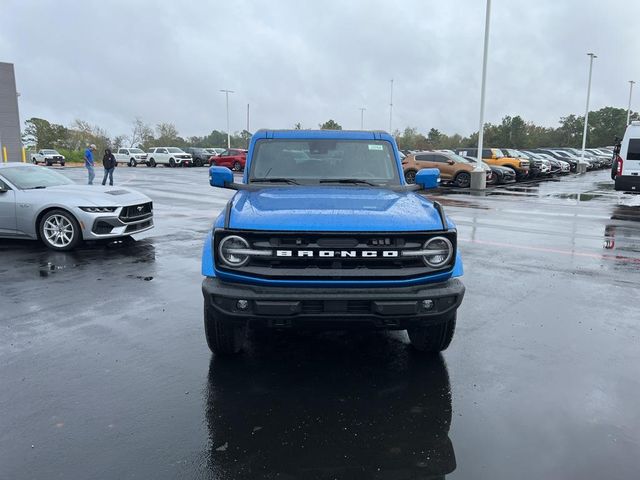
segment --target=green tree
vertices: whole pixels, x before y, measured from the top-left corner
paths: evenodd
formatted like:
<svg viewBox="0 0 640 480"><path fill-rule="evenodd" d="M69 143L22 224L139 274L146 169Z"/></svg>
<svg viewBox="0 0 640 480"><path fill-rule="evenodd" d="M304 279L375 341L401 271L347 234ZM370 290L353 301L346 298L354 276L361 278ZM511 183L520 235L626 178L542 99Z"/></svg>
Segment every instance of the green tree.
<svg viewBox="0 0 640 480"><path fill-rule="evenodd" d="M327 130L342 130L342 126L340 125L332 119L331 119L319 125L320 129Z"/></svg>
<svg viewBox="0 0 640 480"><path fill-rule="evenodd" d="M47 148L61 148L65 146L69 136L69 130L61 125L51 123L44 119L34 117L25 121L25 128L23 136L23 141L25 144L30 143L35 144L36 149Z"/></svg>

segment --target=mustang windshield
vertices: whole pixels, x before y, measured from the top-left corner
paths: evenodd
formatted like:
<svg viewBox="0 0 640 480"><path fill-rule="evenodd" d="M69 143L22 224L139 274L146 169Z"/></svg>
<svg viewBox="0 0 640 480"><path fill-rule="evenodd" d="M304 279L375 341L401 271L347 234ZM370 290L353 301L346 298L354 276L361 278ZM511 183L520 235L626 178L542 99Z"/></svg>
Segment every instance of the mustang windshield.
<svg viewBox="0 0 640 480"><path fill-rule="evenodd" d="M42 167L7 167L0 169L0 178L4 178L16 187L22 190L38 188L43 188L56 186L74 184L71 180L64 176L58 173Z"/></svg>
<svg viewBox="0 0 640 480"><path fill-rule="evenodd" d="M271 179L275 183L284 179L292 180L300 184L349 184L358 185L369 184L396 185L400 184L398 169L390 143L385 141L371 140L348 140L316 139L294 140L266 139L257 141L251 162L249 181L267 182Z"/></svg>

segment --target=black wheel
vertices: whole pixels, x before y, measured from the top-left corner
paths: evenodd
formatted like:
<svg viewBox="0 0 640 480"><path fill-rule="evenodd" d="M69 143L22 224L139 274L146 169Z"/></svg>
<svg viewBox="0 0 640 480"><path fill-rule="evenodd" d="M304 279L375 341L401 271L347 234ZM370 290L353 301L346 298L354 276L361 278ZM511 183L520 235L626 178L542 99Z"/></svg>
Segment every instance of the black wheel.
<svg viewBox="0 0 640 480"><path fill-rule="evenodd" d="M169 160L169 167L174 168L176 167L176 164L175 159L171 158Z"/></svg>
<svg viewBox="0 0 640 480"><path fill-rule="evenodd" d="M457 187L464 188L468 188L470 185L471 177L469 173L467 172L461 172L456 175L454 182Z"/></svg>
<svg viewBox="0 0 640 480"><path fill-rule="evenodd" d="M52 166L52 162L48 160L45 161L45 162L48 167Z"/></svg>
<svg viewBox="0 0 640 480"><path fill-rule="evenodd" d="M35 165L39 164L38 163L36 159L34 159L36 158L32 159L32 163Z"/></svg>
<svg viewBox="0 0 640 480"><path fill-rule="evenodd" d="M435 325L415 327L408 330L409 338L413 347L417 350L423 352L437 353L444 350L449 346L454 334L456 322L456 312L452 312L448 316L446 320L441 323Z"/></svg>
<svg viewBox="0 0 640 480"><path fill-rule="evenodd" d="M156 167L156 163L154 159L152 157L148 162L147 165L150 167L156 168L154 167Z"/></svg>
<svg viewBox="0 0 640 480"><path fill-rule="evenodd" d="M194 161L194 166L197 167L202 167L203 165L203 160L199 158L196 158Z"/></svg>
<svg viewBox="0 0 640 480"><path fill-rule="evenodd" d="M618 168L618 160L617 158L612 162L611 171L611 179L614 180L616 179Z"/></svg>
<svg viewBox="0 0 640 480"><path fill-rule="evenodd" d="M71 250L77 246L81 240L81 232L79 224L73 215L61 209L56 209L48 212L42 217L38 226L40 237L44 244L51 249L61 251Z"/></svg>
<svg viewBox="0 0 640 480"><path fill-rule="evenodd" d="M65 162L60 162L60 164L63 168L65 166Z"/></svg>
<svg viewBox="0 0 640 480"><path fill-rule="evenodd" d="M128 164L129 167L136 167L137 165L137 160L136 162L135 158L131 158Z"/></svg>
<svg viewBox="0 0 640 480"><path fill-rule="evenodd" d="M496 173L492 171L490 174L490 175L486 182L489 185L494 185L498 183L498 177Z"/></svg>
<svg viewBox="0 0 640 480"><path fill-rule="evenodd" d="M232 170L238 172L242 170L242 166L240 162L239 161L235 161L232 166Z"/></svg>
<svg viewBox="0 0 640 480"><path fill-rule="evenodd" d="M404 173L404 175L406 183L411 184L415 184L416 171L414 170L409 170Z"/></svg>
<svg viewBox="0 0 640 480"><path fill-rule="evenodd" d="M218 318L215 312L207 305L205 300L204 313L204 327L206 340L209 348L215 355L220 356L231 355L239 353L242 349L245 343L247 330L246 326L237 326L230 322L225 322Z"/></svg>

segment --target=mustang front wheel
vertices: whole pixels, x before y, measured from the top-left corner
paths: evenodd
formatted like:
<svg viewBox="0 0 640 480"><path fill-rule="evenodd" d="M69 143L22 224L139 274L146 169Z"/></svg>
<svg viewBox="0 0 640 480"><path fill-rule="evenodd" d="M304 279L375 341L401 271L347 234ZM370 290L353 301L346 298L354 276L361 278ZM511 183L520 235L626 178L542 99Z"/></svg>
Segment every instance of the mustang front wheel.
<svg viewBox="0 0 640 480"><path fill-rule="evenodd" d="M79 224L71 214L63 210L56 209L46 213L41 219L39 227L40 236L45 245L50 248L55 250L64 251L73 249L81 241L81 233Z"/></svg>

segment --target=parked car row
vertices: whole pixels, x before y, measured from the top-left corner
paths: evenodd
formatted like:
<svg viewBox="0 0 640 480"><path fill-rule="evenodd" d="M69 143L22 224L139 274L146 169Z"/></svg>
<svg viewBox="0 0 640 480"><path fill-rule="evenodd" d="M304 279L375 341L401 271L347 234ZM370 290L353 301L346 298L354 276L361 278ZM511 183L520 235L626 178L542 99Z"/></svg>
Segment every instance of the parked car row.
<svg viewBox="0 0 640 480"><path fill-rule="evenodd" d="M488 148L482 150L482 168L487 174L486 180L488 185L506 184L533 178L546 178L557 175L564 175L577 171L577 166L581 159L582 150L566 147L542 148L528 150ZM469 187L471 182L471 172L477 166L477 148L465 148L454 150L416 151L403 152L404 156L402 162L405 178L408 183L414 183L416 173L423 168L436 168L440 170L442 184L448 183L463 188ZM587 164L587 170L610 168L612 164L613 150L607 147L585 149L584 160Z"/></svg>
<svg viewBox="0 0 640 480"><path fill-rule="evenodd" d="M175 147L154 147L145 152L138 148L119 148L115 154L117 162L132 167L142 164L152 168L161 165L169 167L181 167L223 166L228 167L235 171L244 171L247 151L242 149L205 148L197 147L190 147L185 150Z"/></svg>

